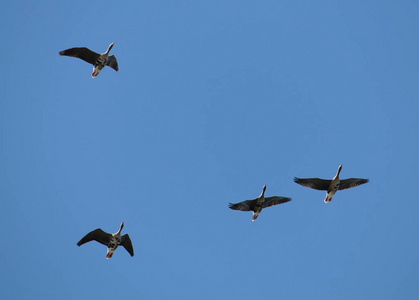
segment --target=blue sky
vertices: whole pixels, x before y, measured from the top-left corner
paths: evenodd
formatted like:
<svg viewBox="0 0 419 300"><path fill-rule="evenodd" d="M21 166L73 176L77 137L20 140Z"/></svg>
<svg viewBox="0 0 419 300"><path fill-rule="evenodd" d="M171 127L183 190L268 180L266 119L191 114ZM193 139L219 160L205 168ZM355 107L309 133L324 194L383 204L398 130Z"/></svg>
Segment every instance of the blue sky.
<svg viewBox="0 0 419 300"><path fill-rule="evenodd" d="M2 205L0 221L4 243L0 251L0 289L5 299L136 299L418 299L419 287L417 172L418 135L419 3L412 1L253 1L212 1L71 1L52 2L12 1L0 3L2 36L2 96L0 100L0 200ZM323 203L325 193L295 185L293 177L333 178L339 164L343 164L341 178L358 177L371 179L368 184L337 193L330 204ZM116 232L122 220L136 251L133 258L121 247L109 261L105 257L107 248L94 242L78 247L75 243L89 231L99 227L108 232ZM119 72L106 67L95 80L91 78L92 67L79 59L58 56L58 51L82 45L103 53L111 42L116 42L111 52L118 60ZM257 197L266 183L266 195L289 196L293 201L264 210L256 221L251 223L251 213L229 210L228 204Z"/></svg>

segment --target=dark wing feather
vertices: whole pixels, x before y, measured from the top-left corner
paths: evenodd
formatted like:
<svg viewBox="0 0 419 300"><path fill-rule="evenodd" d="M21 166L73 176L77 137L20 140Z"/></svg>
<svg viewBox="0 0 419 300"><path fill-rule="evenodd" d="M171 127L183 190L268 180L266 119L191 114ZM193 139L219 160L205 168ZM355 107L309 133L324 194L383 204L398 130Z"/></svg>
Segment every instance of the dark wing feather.
<svg viewBox="0 0 419 300"><path fill-rule="evenodd" d="M369 182L369 179L354 178L350 178L348 179L340 180L339 189L340 190L342 190L355 187L366 183Z"/></svg>
<svg viewBox="0 0 419 300"><path fill-rule="evenodd" d="M291 201L291 198L277 196L274 196L270 197L265 197L265 201L262 205L262 208L266 208L271 206L280 204L285 203Z"/></svg>
<svg viewBox="0 0 419 300"><path fill-rule="evenodd" d="M232 203L229 204L229 208L234 209L232 210L247 211L252 211L254 206L256 205L256 200L247 200L242 202L234 204Z"/></svg>
<svg viewBox="0 0 419 300"><path fill-rule="evenodd" d="M82 48L72 48L59 52L60 55L62 55L79 58L89 63L94 65L97 61L100 55L101 54L96 53L85 47L80 47Z"/></svg>
<svg viewBox="0 0 419 300"><path fill-rule="evenodd" d="M133 248L132 243L128 234L126 234L122 236L121 237L120 245L121 245L129 252L131 256L134 256L134 252Z"/></svg>
<svg viewBox="0 0 419 300"><path fill-rule="evenodd" d="M116 71L118 71L118 64L116 59L114 55L110 55L112 56L108 56L108 58L105 64L110 67Z"/></svg>
<svg viewBox="0 0 419 300"><path fill-rule="evenodd" d="M294 176L294 181L299 184L303 186L318 190L328 190L329 187L331 183L331 180L328 180L316 178L307 178L303 179L295 177Z"/></svg>
<svg viewBox="0 0 419 300"><path fill-rule="evenodd" d="M80 246L86 243L94 240L102 244L107 246L112 236L112 235L103 231L103 230L99 228L90 232L81 239L77 244L79 246Z"/></svg>

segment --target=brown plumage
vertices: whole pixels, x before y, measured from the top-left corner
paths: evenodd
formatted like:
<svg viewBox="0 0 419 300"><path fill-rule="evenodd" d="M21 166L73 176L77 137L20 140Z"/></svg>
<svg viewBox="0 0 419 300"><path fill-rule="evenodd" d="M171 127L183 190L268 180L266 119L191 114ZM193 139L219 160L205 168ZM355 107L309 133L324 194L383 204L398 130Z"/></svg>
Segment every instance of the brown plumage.
<svg viewBox="0 0 419 300"><path fill-rule="evenodd" d="M129 252L131 256L134 256L134 252L133 248L132 243L128 234L121 236L121 231L124 226L124 222L122 222L119 231L113 234L107 233L103 231L103 230L99 228L92 231L85 235L77 244L79 246L91 241L96 241L106 246L107 246L108 250L105 258L111 258L114 252L119 245L121 245Z"/></svg>
<svg viewBox="0 0 419 300"><path fill-rule="evenodd" d="M317 178L299 178L295 177L294 180L297 183L303 186L318 190L327 190L326 198L324 200L325 203L330 202L332 198L337 191L355 187L369 182L369 179L355 178L351 178L340 180L339 175L342 169L342 165L339 165L337 173L333 179L329 180Z"/></svg>
<svg viewBox="0 0 419 300"><path fill-rule="evenodd" d="M254 221L258 216L262 209L275 205L280 204L291 201L291 198L283 197L278 196L264 197L264 194L266 190L266 183L260 196L252 200L248 200L233 204L234 203L229 203L229 208L234 210L245 211L253 211L252 221Z"/></svg>
<svg viewBox="0 0 419 300"><path fill-rule="evenodd" d="M115 71L118 71L118 64L116 59L114 55L108 55L114 44L113 42L108 48L108 49L105 53L101 54L94 52L89 49L85 47L76 47L61 51L58 53L61 55L79 58L93 65L94 66L92 74L92 77L96 77L102 69L106 66L112 67Z"/></svg>

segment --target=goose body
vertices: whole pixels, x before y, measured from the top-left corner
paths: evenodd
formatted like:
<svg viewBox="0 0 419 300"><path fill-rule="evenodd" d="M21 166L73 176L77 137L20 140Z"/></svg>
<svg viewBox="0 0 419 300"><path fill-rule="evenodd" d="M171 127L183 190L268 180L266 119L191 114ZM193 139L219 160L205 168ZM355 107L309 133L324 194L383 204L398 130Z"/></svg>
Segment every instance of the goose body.
<svg viewBox="0 0 419 300"><path fill-rule="evenodd" d="M77 244L79 246L91 241L96 241L106 246L107 246L107 251L106 258L108 259L112 257L115 250L121 245L129 252L132 257L134 254L132 243L128 234L121 236L121 232L125 222L121 222L120 229L116 233L112 234L104 232L103 230L99 228L94 230L90 232L81 239Z"/></svg>
<svg viewBox="0 0 419 300"><path fill-rule="evenodd" d="M264 194L266 190L266 183L263 188L262 192L260 196L252 200L248 200L233 204L234 203L229 203L229 208L234 210L245 211L253 211L252 221L256 220L260 213L264 208L279 204L285 203L286 202L291 201L291 198L275 196L269 197L265 197Z"/></svg>
<svg viewBox="0 0 419 300"><path fill-rule="evenodd" d="M336 174L335 177L330 180L323 179L317 178L303 178L305 179L295 177L294 180L297 183L303 186L318 190L326 190L327 192L324 201L326 203L330 202L337 191L355 187L369 182L369 179L356 178L352 178L340 180L339 175L342 169L342 165L340 165Z"/></svg>
<svg viewBox="0 0 419 300"><path fill-rule="evenodd" d="M112 67L115 71L118 71L118 64L116 59L114 55L108 55L114 44L115 43L111 43L105 53L101 54L96 53L85 47L80 47L72 48L58 52L61 55L79 58L93 65L92 78L96 77L102 69L106 66Z"/></svg>

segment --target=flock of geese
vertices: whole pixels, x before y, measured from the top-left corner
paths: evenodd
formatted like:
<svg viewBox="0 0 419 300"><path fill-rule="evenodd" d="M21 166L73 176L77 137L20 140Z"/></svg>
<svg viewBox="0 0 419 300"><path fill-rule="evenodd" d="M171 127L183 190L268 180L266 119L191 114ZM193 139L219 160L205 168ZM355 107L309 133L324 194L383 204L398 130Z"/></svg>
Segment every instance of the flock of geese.
<svg viewBox="0 0 419 300"><path fill-rule="evenodd" d="M339 176L342 169L342 165L340 165L334 178L330 179L310 178L294 178L294 182L303 186L318 190L326 190L326 196L323 202L327 203L330 202L337 191L355 187L369 182L369 179L356 178L340 179ZM99 228L90 232L81 239L77 244L79 246L91 241L96 241L107 246L106 258L111 258L114 252L118 246L123 246L131 256L134 256L132 243L128 234L120 235L125 223L122 222L118 231L113 234L108 233ZM60 51L59 54L61 55L79 58L93 65L92 77L95 78L106 65L118 72L118 64L114 55L108 55L114 44L112 42L105 53L101 54L96 53L85 47L78 47ZM264 208L284 203L291 201L291 198L277 196L265 197L266 183L263 187L261 195L253 200L247 200L237 203L230 203L228 208L241 211L253 211L252 222L256 219Z"/></svg>

